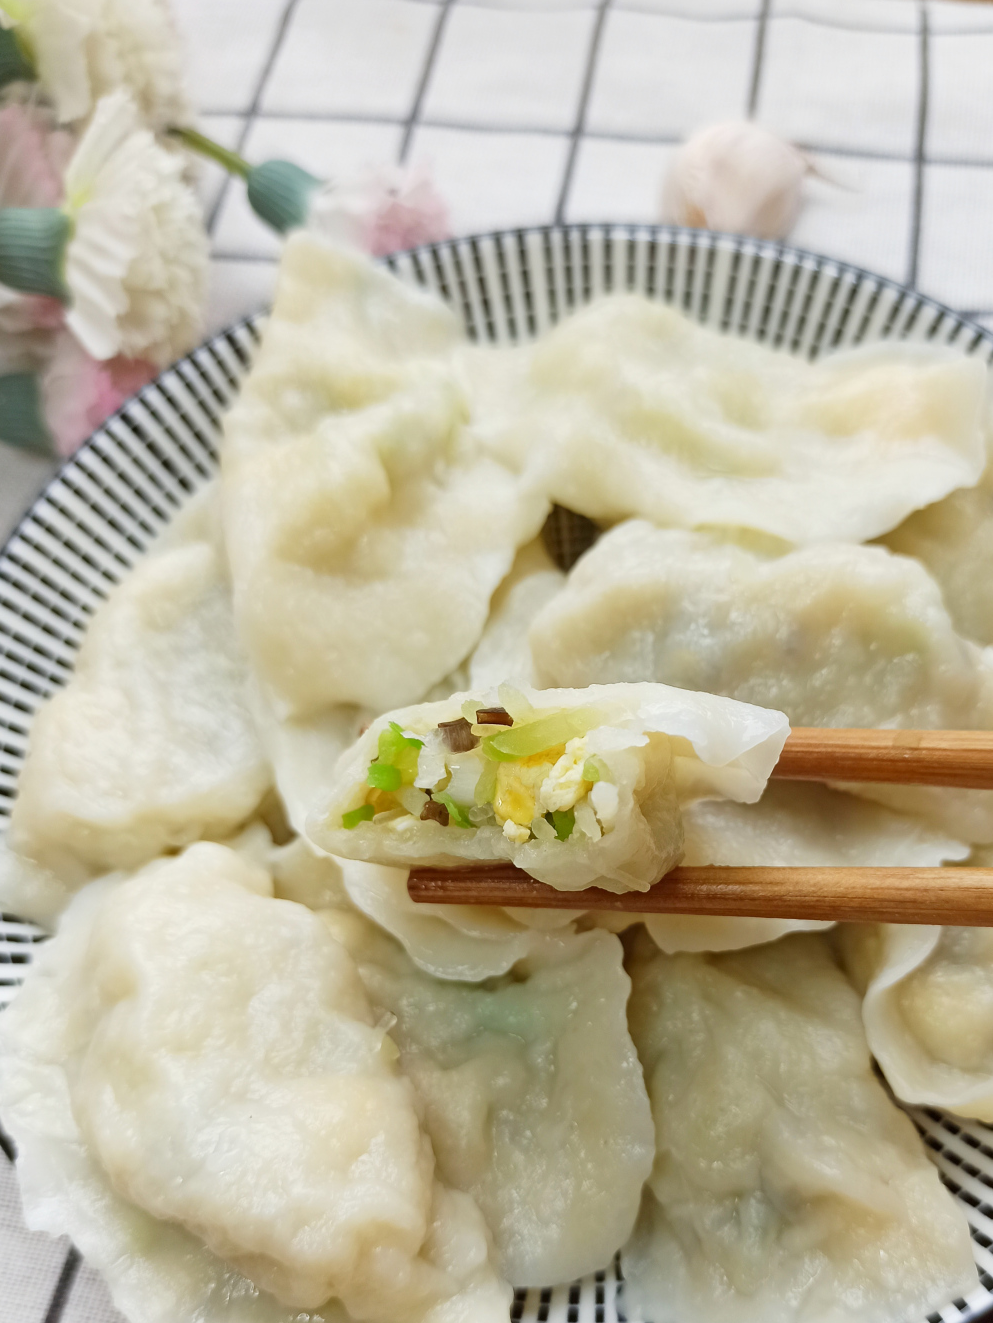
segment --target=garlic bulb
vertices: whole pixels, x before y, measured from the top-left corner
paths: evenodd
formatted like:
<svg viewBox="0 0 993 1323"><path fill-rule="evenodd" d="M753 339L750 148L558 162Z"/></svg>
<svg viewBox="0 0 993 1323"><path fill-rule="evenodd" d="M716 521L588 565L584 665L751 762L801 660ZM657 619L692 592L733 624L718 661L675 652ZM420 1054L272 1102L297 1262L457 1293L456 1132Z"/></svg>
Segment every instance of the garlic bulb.
<svg viewBox="0 0 993 1323"><path fill-rule="evenodd" d="M661 220L670 223L744 234L766 239L786 237L800 210L802 181L811 168L807 158L799 149L755 123L734 121L713 125L694 134L676 152L663 183L660 202Z"/></svg>

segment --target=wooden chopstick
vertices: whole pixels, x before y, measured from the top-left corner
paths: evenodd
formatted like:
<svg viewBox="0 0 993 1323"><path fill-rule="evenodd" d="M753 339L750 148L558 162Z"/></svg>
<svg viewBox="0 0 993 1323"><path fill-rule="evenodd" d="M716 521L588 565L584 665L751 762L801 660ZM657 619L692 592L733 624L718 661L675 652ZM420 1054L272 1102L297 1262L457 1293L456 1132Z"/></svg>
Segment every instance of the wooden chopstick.
<svg viewBox="0 0 993 1323"><path fill-rule="evenodd" d="M975 731L795 728L791 731L772 776L780 779L883 782L984 789L993 789L993 732Z"/></svg>
<svg viewBox="0 0 993 1323"><path fill-rule="evenodd" d="M418 868L409 873L408 893L418 903L471 904L550 909L605 910L643 914L676 913L838 921L993 926L993 868L719 867L676 867L646 892L629 892L619 895L596 888L563 892L539 882L512 864L503 861L460 868Z"/></svg>

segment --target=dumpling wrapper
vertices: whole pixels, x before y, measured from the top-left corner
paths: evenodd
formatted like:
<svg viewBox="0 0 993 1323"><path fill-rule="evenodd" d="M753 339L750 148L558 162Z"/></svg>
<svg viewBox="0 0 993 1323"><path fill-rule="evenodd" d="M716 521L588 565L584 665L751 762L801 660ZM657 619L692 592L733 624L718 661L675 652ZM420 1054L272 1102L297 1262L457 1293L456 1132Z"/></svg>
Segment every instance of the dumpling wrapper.
<svg viewBox="0 0 993 1323"><path fill-rule="evenodd" d="M963 636L985 646L993 645L993 465L988 465L978 486L957 490L942 500L913 514L885 537L884 542L894 552L919 559L937 582L955 627ZM992 433L989 447L993 449Z"/></svg>
<svg viewBox="0 0 993 1323"><path fill-rule="evenodd" d="M907 925L842 925L835 936L854 985L863 995L862 1014L869 1045L896 1096L905 1102L938 1107L965 1116L993 1123L993 933L990 929Z"/></svg>
<svg viewBox="0 0 993 1323"><path fill-rule="evenodd" d="M727 801L702 801L684 809L684 865L826 867L933 867L967 858L969 847L934 830L923 823L857 797L814 783L770 781L758 803L745 805ZM810 920L652 914L613 914L601 911L589 917L615 933L642 921L657 945L665 952L731 950L772 941L792 931L809 931L833 927L832 923Z"/></svg>
<svg viewBox="0 0 993 1323"><path fill-rule="evenodd" d="M339 856L392 865L455 865L462 861L508 859L538 879L563 891L598 886L614 891L646 890L679 860L682 848L680 804L697 798L722 796L749 802L758 799L788 735L788 723L780 713L656 684L593 686L583 690L507 690L456 695L446 701L407 708L381 716L340 760L328 804L310 816L306 833L318 848ZM516 703L514 730L526 729L526 723L560 713L587 714L587 752L601 759L617 792L614 826L595 839L577 828L567 840L511 840L498 825L462 828L393 813L346 829L342 816L366 801L368 765L376 758L380 733L395 724L415 739L430 734L442 722L460 719L465 704L481 707Z"/></svg>
<svg viewBox="0 0 993 1323"><path fill-rule="evenodd" d="M566 583L566 576L554 563L539 539L520 550L508 575L494 595L485 629L469 661L467 684L461 687L475 690L494 688L505 682L516 686L537 684L528 639L529 628L536 616Z"/></svg>
<svg viewBox="0 0 993 1323"><path fill-rule="evenodd" d="M628 963L633 985L628 1021L643 1064L656 1127L657 1155L634 1236L622 1253L627 1313L664 1323L906 1323L978 1288L968 1223L932 1166L909 1118L898 1110L874 1076L855 994L830 955L825 936L810 932L730 955L664 955L642 934Z"/></svg>
<svg viewBox="0 0 993 1323"><path fill-rule="evenodd" d="M317 917L299 905L271 899L268 874L221 846L201 843L117 886L95 883L70 907L58 937L41 952L21 993L0 1021L0 1112L19 1149L18 1169L29 1226L70 1236L107 1279L116 1303L134 1323L296 1323L303 1309L315 1323L462 1323L467 1317L504 1323L511 1294L489 1263L488 1233L473 1200L436 1182L430 1143L420 1130L412 1087L396 1072L396 1049L374 1016L352 960Z"/></svg>
<svg viewBox="0 0 993 1323"><path fill-rule="evenodd" d="M985 464L984 433L989 408L986 364L946 347L890 342L824 356L816 363L702 327L660 301L635 295L610 295L572 315L535 345L524 390L517 390L482 426L491 453L531 462L551 500L606 524L635 515L669 526L727 525L758 529L797 544L836 540L864 541L892 529L912 511L977 482Z"/></svg>
<svg viewBox="0 0 993 1323"><path fill-rule="evenodd" d="M237 644L229 592L220 555L209 540L167 544L140 561L113 592L89 625L70 682L41 706L34 719L11 819L8 844L18 853L55 873L70 888L105 870L134 868L165 851L204 837L227 837L250 816L270 785L270 773L247 706L245 662Z"/></svg>
<svg viewBox="0 0 993 1323"><path fill-rule="evenodd" d="M641 521L630 521L606 533L573 569L567 585L537 617L528 636L541 684L581 685L646 679L727 696L784 711L794 726L993 729L993 668L983 650L956 634L938 587L919 563L877 547L830 545L803 548L780 556L766 556L702 533L657 529ZM861 784L847 788L901 811L921 814L953 838L979 844L993 840L993 791Z"/></svg>
<svg viewBox="0 0 993 1323"><path fill-rule="evenodd" d="M501 1273L516 1286L542 1286L572 1280L605 1267L631 1232L654 1154L654 1131L641 1068L627 1029L625 1010L630 987L617 937L601 932L546 935L508 976L481 986L436 981L416 968L396 943L354 912L325 914L332 931L354 956L372 1003L397 1018L390 1034L400 1048L400 1065L420 1097L442 1182L473 1195L494 1235Z"/></svg>
<svg viewBox="0 0 993 1323"><path fill-rule="evenodd" d="M225 422L222 474L224 525L234 587L236 618L252 663L280 717L306 717L338 704L366 705L378 710L416 700L467 656L483 632L490 596L510 569L516 547L536 536L548 503L506 466L480 452L466 431L471 400L449 353L462 338L453 315L437 299L407 286L362 256L299 234L286 241L275 303L258 355Z"/></svg>
<svg viewBox="0 0 993 1323"><path fill-rule="evenodd" d="M532 910L474 905L470 906L414 903L407 891L408 870L343 859L338 861L346 894L355 906L399 941L416 966L440 979L476 982L504 974L540 945L543 930L568 927L581 914L582 910Z"/></svg>

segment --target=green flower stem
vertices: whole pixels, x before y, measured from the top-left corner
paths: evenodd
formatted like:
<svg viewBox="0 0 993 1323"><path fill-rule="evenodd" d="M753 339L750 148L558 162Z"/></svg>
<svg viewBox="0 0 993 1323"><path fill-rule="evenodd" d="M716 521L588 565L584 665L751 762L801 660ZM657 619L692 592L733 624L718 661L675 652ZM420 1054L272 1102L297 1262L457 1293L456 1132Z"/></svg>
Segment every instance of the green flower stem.
<svg viewBox="0 0 993 1323"><path fill-rule="evenodd" d="M50 296L67 304L71 302L71 294L65 282L65 263L66 251L73 232L73 221L58 208L0 208L0 282L19 291Z"/></svg>
<svg viewBox="0 0 993 1323"><path fill-rule="evenodd" d="M0 440L18 448L51 454L54 448L52 438L44 419L40 388L38 378L33 373L24 372L0 375Z"/></svg>
<svg viewBox="0 0 993 1323"><path fill-rule="evenodd" d="M18 37L16 29L4 28L0 27L0 88L14 81L35 81L36 72L32 61Z"/></svg>
<svg viewBox="0 0 993 1323"><path fill-rule="evenodd" d="M247 179L253 168L240 154L221 145L195 130L188 128L173 126L167 132L194 152L214 161L229 173Z"/></svg>

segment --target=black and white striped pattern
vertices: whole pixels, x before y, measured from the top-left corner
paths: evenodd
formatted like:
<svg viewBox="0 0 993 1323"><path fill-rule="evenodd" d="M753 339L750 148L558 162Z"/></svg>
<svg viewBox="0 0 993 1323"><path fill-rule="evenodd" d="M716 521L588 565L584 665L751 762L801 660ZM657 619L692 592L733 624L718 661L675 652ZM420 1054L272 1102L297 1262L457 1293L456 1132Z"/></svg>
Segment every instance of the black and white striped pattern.
<svg viewBox="0 0 993 1323"><path fill-rule="evenodd" d="M533 337L594 297L613 290L635 290L679 307L700 323L813 359L829 349L890 337L949 344L993 360L993 334L926 298L865 271L779 245L663 227L567 226L506 232L453 241L393 257L387 264L403 279L433 289L457 310L471 338L501 344ZM75 653L94 610L194 491L216 471L221 417L250 363L261 329L257 318L221 334L168 371L124 407L63 467L21 522L0 557L0 824L9 814L33 713L41 701L69 678ZM993 1295L993 1128L943 1117L935 1111L912 1112L948 1184L966 1206L983 1283L968 1301L950 1302L931 1322L962 1323L982 1317ZM624 1314L616 1296L622 1268L618 1265L580 1284L518 1293L511 1316L522 1323L616 1323ZM0 922L0 1004L12 994L42 933L5 915ZM72 1250L63 1254L45 1314L11 1318L8 1323L71 1323L75 1293L94 1286Z"/></svg>

